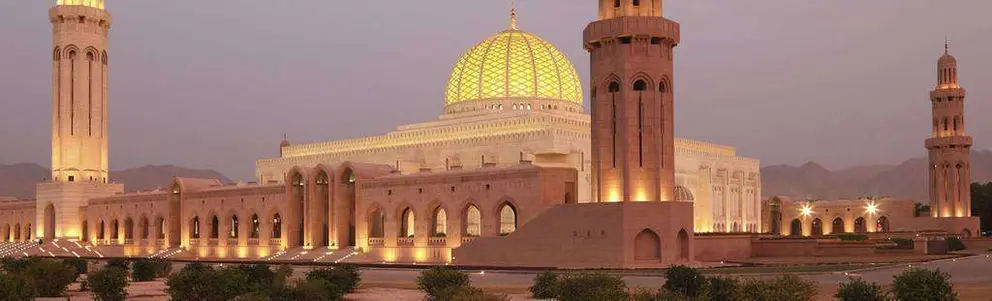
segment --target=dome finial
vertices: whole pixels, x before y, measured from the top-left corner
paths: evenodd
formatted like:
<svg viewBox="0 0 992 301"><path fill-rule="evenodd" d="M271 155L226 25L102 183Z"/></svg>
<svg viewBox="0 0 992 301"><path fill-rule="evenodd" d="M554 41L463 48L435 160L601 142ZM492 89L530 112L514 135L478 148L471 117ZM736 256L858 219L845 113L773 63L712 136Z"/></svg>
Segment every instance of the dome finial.
<svg viewBox="0 0 992 301"><path fill-rule="evenodd" d="M517 30L516 8L516 0L511 0L511 10L510 25L510 29L513 30Z"/></svg>
<svg viewBox="0 0 992 301"><path fill-rule="evenodd" d="M945 30L945 55L949 55L949 40L947 32Z"/></svg>

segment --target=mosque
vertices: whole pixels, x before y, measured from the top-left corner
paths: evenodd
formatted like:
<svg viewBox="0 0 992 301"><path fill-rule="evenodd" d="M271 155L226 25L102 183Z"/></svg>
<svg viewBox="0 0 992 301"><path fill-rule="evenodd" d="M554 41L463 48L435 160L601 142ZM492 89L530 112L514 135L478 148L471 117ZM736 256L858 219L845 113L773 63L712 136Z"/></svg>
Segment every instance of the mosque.
<svg viewBox="0 0 992 301"><path fill-rule="evenodd" d="M258 182L230 184L213 179L176 178L159 190L128 193L108 178L107 129L108 32L113 21L102 0L57 0L48 17L54 28L52 123L52 180L37 184L37 200L0 199L0 251L0 255L81 256L120 256L187 259L384 263L446 263L477 266L620 268L661 267L672 263L722 259L696 256L712 249L748 249L756 234L788 229L781 221L788 204L779 203L777 212L762 206L759 160L738 156L735 148L674 137L674 51L680 40L680 24L663 17L662 0L598 0L599 19L589 24L582 35L592 63L592 85L585 91L571 62L552 44L519 28L514 10L507 28L471 47L455 64L445 90L443 111L436 120L398 127L385 135L327 142L292 144L284 138L277 157L256 161ZM722 233L736 237L731 241L710 238L697 241L697 234ZM591 112L585 113L585 92L589 92Z"/></svg>

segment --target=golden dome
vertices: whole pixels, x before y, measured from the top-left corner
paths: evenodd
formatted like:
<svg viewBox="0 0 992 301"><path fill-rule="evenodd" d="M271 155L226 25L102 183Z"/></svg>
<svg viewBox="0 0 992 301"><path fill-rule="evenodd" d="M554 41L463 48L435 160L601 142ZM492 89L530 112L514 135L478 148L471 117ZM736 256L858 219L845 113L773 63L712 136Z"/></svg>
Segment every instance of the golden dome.
<svg viewBox="0 0 992 301"><path fill-rule="evenodd" d="M520 30L510 29L497 34L477 44L469 50L459 59L452 72L446 88L446 104L451 105L460 102L487 99L524 98L533 98L569 101L582 105L583 99L581 84L573 64L553 45L534 35Z"/></svg>
<svg viewBox="0 0 992 301"><path fill-rule="evenodd" d="M101 9L105 9L105 5L104 0L56 0L56 5L70 5L70 6L74 5L85 6L93 8Z"/></svg>

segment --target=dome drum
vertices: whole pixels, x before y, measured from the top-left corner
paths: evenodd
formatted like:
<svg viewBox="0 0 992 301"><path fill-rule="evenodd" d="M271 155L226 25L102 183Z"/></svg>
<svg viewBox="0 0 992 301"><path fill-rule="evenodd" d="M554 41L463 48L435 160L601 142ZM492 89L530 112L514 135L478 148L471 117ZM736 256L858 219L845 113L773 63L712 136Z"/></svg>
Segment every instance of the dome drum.
<svg viewBox="0 0 992 301"><path fill-rule="evenodd" d="M579 113L584 111L583 105L568 101L544 98L544 99L521 97L513 97L515 98L495 99L490 99L456 102L445 107L445 114L475 113L484 112L513 111L545 111L572 112Z"/></svg>

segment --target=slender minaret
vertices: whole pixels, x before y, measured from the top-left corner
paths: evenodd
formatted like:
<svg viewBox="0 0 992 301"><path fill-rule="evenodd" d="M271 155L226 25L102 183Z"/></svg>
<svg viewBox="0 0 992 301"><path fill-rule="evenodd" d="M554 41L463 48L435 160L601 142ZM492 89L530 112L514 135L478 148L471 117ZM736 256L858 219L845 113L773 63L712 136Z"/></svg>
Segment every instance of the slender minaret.
<svg viewBox="0 0 992 301"><path fill-rule="evenodd" d="M933 126L932 137L926 140L926 147L929 153L929 185L932 217L971 217L970 186L970 149L973 143L972 137L965 135L964 106L966 91L959 86L957 60L949 54L948 46L945 41L945 51L938 61L937 67L938 81L936 88L930 94L932 105Z"/></svg>
<svg viewBox="0 0 992 301"><path fill-rule="evenodd" d="M110 194L121 189L120 185L108 184L108 143L107 126L108 34L112 21L110 14L104 10L104 0L56 0L56 6L49 10L49 19L53 27L52 128L52 181L38 184L37 221L37 237L78 239L82 235L81 207L86 206L86 199Z"/></svg>
<svg viewBox="0 0 992 301"><path fill-rule="evenodd" d="M663 0L599 0L599 20L588 25L584 33L585 48L591 53L591 76L592 144L594 199L598 202L643 201L672 201L674 193L674 100L672 91L674 76L673 53L680 40L680 27L677 22L663 18Z"/></svg>

